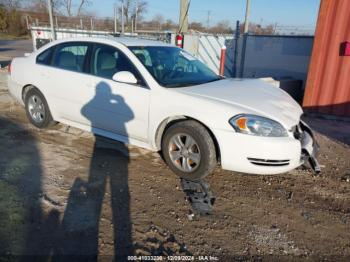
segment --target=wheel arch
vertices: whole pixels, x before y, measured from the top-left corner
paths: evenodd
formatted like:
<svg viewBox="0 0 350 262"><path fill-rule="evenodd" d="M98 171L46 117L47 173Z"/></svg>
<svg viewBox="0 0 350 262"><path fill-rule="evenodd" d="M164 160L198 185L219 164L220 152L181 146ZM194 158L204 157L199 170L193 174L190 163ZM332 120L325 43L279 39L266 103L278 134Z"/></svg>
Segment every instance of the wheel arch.
<svg viewBox="0 0 350 262"><path fill-rule="evenodd" d="M25 100L25 97L28 91L32 89L37 89L42 95L42 92L35 86L31 84L28 84L22 87L22 92L21 97L24 104Z"/></svg>
<svg viewBox="0 0 350 262"><path fill-rule="evenodd" d="M195 118L189 116L183 115L179 115L175 116L172 116L165 119L159 124L155 135L155 143L157 150L161 150L161 145L163 137L167 129L174 124L178 122L192 120L197 122L203 126L206 129L213 140L215 147L216 154L217 158L217 160L220 160L220 156L221 156L219 144L214 134L208 126L201 121Z"/></svg>

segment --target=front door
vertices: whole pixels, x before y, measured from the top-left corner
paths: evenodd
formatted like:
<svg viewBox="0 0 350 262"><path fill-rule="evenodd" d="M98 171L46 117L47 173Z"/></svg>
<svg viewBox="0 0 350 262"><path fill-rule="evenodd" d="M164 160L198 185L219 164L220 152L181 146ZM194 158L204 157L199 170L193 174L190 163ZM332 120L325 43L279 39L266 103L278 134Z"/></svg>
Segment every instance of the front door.
<svg viewBox="0 0 350 262"><path fill-rule="evenodd" d="M131 138L147 141L148 129L148 120L150 92L134 65L130 61L123 52L114 47L101 44L95 44L92 50L89 66L89 70L90 74L84 79L84 86L90 90L89 93L93 90L94 96L85 104L81 108L81 115L89 122L92 127L98 128ZM112 81L114 74L121 71L128 71L134 74L140 83L134 85Z"/></svg>

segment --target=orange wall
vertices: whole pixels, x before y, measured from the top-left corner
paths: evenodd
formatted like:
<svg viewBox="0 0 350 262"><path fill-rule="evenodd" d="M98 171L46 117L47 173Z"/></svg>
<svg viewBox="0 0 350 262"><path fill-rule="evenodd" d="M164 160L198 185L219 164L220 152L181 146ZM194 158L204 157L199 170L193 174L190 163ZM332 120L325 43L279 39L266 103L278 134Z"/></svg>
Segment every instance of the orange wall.
<svg viewBox="0 0 350 262"><path fill-rule="evenodd" d="M306 111L310 111L341 116L350 116L350 56L340 56L341 42L350 41L350 0L321 0L320 8L316 30L312 54L309 69L303 105Z"/></svg>

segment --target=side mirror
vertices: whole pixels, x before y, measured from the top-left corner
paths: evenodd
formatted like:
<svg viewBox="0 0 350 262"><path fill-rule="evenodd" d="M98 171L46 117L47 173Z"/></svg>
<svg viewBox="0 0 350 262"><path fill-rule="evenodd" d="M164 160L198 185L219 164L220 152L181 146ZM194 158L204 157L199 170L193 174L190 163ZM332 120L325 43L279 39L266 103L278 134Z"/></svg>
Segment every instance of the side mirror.
<svg viewBox="0 0 350 262"><path fill-rule="evenodd" d="M117 82L125 83L130 84L137 84L138 82L138 81L135 76L131 72L127 71L121 71L114 74L112 79Z"/></svg>

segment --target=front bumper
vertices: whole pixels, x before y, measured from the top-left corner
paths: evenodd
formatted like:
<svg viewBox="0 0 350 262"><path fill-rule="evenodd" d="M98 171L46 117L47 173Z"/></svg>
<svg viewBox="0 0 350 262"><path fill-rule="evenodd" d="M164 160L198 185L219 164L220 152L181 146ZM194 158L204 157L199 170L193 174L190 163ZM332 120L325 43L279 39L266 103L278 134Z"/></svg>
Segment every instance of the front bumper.
<svg viewBox="0 0 350 262"><path fill-rule="evenodd" d="M277 174L287 172L294 169L303 164L311 159L316 161L316 166L318 166L316 155L318 150L318 146L314 138L311 130L306 124L301 123L301 134L300 138L296 137L294 133L287 137L264 137L254 136L237 133L233 131L219 130L213 131L216 137L219 145L221 158L221 165L223 169L228 170L245 173L266 175L269 174Z"/></svg>

